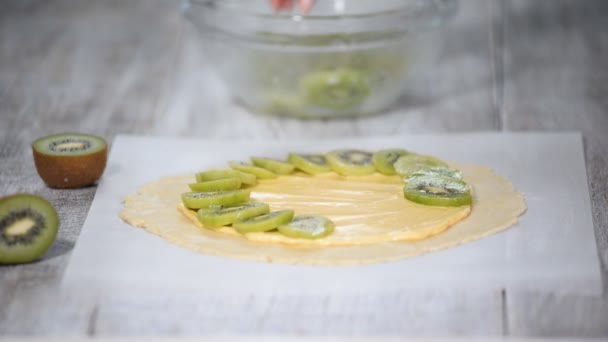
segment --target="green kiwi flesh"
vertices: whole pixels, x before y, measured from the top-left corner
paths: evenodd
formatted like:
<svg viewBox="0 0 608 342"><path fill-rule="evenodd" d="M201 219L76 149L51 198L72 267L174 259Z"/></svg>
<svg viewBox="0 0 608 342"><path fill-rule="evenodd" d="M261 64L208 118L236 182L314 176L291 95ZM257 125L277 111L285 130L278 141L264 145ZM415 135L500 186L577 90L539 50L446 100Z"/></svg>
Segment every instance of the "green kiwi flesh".
<svg viewBox="0 0 608 342"><path fill-rule="evenodd" d="M471 189L469 185L460 180L448 177L432 176L422 176L411 178L404 188L404 197L409 200L421 204L431 206L458 207L456 206L470 205L472 201Z"/></svg>
<svg viewBox="0 0 608 342"><path fill-rule="evenodd" d="M197 209L206 208L212 206L234 206L245 202L249 200L251 190L247 189L239 189L241 190L209 192L188 192L181 195L182 200L185 206L190 209Z"/></svg>
<svg viewBox="0 0 608 342"><path fill-rule="evenodd" d="M277 211L238 222L236 222L231 226L238 232L242 234L254 232L263 232L275 229L279 226L291 222L294 216L294 210L284 210L282 211Z"/></svg>
<svg viewBox="0 0 608 342"><path fill-rule="evenodd" d="M367 77L361 72L351 69L343 69L339 70L325 70L313 72L304 76L300 81L300 91L303 96L310 104L321 107L331 109L348 109L353 108L363 103L370 94L370 86Z"/></svg>
<svg viewBox="0 0 608 342"><path fill-rule="evenodd" d="M32 148L35 166L39 175L50 188L78 188L93 184L102 176L107 160L107 143L103 138L92 135L76 133L67 133L42 137L32 143Z"/></svg>
<svg viewBox="0 0 608 342"><path fill-rule="evenodd" d="M201 182L193 183L189 184L190 189L195 192L208 192L217 191L236 190L241 187L241 178L233 177L229 178Z"/></svg>
<svg viewBox="0 0 608 342"><path fill-rule="evenodd" d="M195 177L198 182L217 180L236 177L240 179L242 184L251 185L257 184L257 177L253 174L235 170L227 170L215 169L196 173Z"/></svg>
<svg viewBox="0 0 608 342"><path fill-rule="evenodd" d="M18 194L0 199L0 264L15 264L35 261L45 254L56 238L59 224L59 219L56 211L48 201L38 196L27 194Z"/></svg>
<svg viewBox="0 0 608 342"><path fill-rule="evenodd" d="M334 171L345 176L358 176L373 174L376 170L372 162L373 154L367 151L347 149L333 150L326 154L327 162Z"/></svg>
<svg viewBox="0 0 608 342"><path fill-rule="evenodd" d="M198 210L197 214L200 222L207 227L215 228L232 224L235 222L245 220L265 214L269 212L269 205L264 203L254 202L250 202L238 206L222 207L214 207Z"/></svg>
<svg viewBox="0 0 608 342"><path fill-rule="evenodd" d="M282 161L272 159L268 158L256 157L251 157L252 163L256 166L263 168L280 175L284 175L292 173L296 167L289 163Z"/></svg>
<svg viewBox="0 0 608 342"><path fill-rule="evenodd" d="M261 179L268 179L277 178L277 174L273 172L263 168L242 162L232 161L228 163L231 168L235 170L244 172L252 174Z"/></svg>
<svg viewBox="0 0 608 342"><path fill-rule="evenodd" d="M300 216L296 216L290 223L278 226L278 231L285 236L293 238L308 239L316 239L326 237L334 231L335 225L332 221L322 216L312 215L302 215Z"/></svg>
<svg viewBox="0 0 608 342"><path fill-rule="evenodd" d="M385 149L375 152L372 158L372 162L377 171L382 174L387 175L395 175L396 173L394 166L394 163L402 156L410 154L407 150L401 149Z"/></svg>
<svg viewBox="0 0 608 342"><path fill-rule="evenodd" d="M290 153L288 156L288 161L298 169L307 173L313 175L330 172L331 168L328 163L324 155L318 154L302 154Z"/></svg>
<svg viewBox="0 0 608 342"><path fill-rule="evenodd" d="M422 170L428 169L434 167L448 167L448 165L440 159L430 156L414 154L407 154L409 155L402 156L394 163L394 167L397 174L401 175L403 177L407 178L413 173Z"/></svg>

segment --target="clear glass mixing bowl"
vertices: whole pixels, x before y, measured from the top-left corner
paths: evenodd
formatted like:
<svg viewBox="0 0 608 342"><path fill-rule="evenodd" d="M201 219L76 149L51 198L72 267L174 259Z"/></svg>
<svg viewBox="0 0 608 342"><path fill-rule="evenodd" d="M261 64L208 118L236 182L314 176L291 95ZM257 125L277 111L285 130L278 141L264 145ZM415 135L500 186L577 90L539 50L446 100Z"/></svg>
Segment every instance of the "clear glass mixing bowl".
<svg viewBox="0 0 608 342"><path fill-rule="evenodd" d="M256 112L277 115L304 118L328 118L349 117L378 113L392 104L404 93L410 82L428 70L429 62L433 60L438 46L438 30L457 8L458 0L318 0L310 13L304 17L296 12L275 14L268 0L188 0L184 6L184 15L195 25L203 40L202 45L206 54L215 65L237 101Z"/></svg>

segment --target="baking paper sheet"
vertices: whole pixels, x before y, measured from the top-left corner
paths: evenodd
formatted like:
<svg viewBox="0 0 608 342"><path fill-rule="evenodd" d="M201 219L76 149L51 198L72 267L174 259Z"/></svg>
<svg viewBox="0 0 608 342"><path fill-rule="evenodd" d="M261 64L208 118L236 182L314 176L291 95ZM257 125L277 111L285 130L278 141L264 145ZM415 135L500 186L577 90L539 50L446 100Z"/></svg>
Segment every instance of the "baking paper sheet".
<svg viewBox="0 0 608 342"><path fill-rule="evenodd" d="M154 290L224 294L260 293L311 295L332 293L355 294L394 292L411 288L436 288L445 287L475 290L533 290L590 294L601 294L601 276L593 227L581 136L577 133L473 133L452 135L421 135L374 139L362 138L343 140L289 141L219 141L174 138L118 136L113 143L108 164L67 268L63 283L64 287L104 291L109 293ZM487 165L511 181L518 190L524 194L528 209L517 225L499 234L460 246L414 258L374 265L333 267L271 264L203 255L175 246L156 236L122 222L118 216L122 208L122 199L146 183L167 175L183 174L225 164L229 160L245 160L252 154L284 159L288 152L319 152L346 147L373 150L390 147L403 147L419 153L435 155L443 159Z"/></svg>

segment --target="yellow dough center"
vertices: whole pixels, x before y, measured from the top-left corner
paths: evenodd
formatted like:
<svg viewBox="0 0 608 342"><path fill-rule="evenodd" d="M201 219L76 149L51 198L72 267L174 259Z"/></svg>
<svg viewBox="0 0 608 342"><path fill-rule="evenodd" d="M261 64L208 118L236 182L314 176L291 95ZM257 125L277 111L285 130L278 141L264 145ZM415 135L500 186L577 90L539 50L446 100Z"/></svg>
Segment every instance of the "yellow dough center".
<svg viewBox="0 0 608 342"><path fill-rule="evenodd" d="M269 204L272 210L294 210L297 215L322 215L336 223L335 231L327 237L315 240L299 239L287 237L277 232L250 233L243 236L250 240L263 243L273 243L306 246L338 246L361 245L395 241L414 241L424 239L439 233L468 216L471 210L470 206L452 207L436 207L421 205L405 199L403 195L403 183L400 177L375 174L368 176L345 177L332 173L314 176L300 175L281 176L275 179L259 180L259 184L252 188L251 198ZM179 205L178 209L195 224L205 228L197 221L196 212ZM238 234L232 227L223 227L216 230L221 233L236 235Z"/></svg>

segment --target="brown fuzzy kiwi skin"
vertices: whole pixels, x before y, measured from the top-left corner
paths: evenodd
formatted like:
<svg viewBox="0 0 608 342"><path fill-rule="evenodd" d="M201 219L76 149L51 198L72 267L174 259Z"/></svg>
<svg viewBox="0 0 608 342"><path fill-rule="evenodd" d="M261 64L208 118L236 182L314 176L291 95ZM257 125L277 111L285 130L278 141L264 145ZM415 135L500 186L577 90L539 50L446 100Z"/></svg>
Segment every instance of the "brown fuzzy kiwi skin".
<svg viewBox="0 0 608 342"><path fill-rule="evenodd" d="M69 188L78 188L88 186L94 184L103 174L107 161L107 144L103 149L97 152L78 156L66 156L48 155L37 151L32 147L35 165L39 175L49 187L62 189Z"/></svg>

